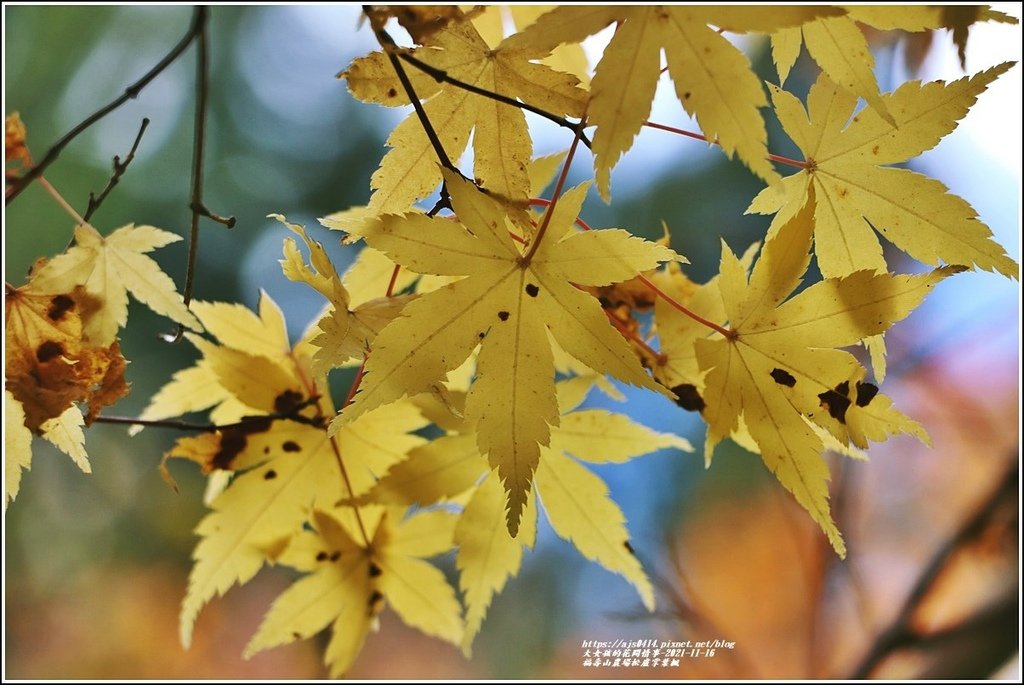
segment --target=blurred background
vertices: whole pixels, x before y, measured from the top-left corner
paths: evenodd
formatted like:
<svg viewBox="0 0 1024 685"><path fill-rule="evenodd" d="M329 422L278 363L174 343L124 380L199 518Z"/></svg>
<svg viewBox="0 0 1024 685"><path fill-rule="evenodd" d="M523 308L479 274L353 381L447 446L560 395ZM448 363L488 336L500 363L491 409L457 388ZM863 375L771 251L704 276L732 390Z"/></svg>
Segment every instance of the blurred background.
<svg viewBox="0 0 1024 685"><path fill-rule="evenodd" d="M967 522L976 521L917 611L903 623L919 636L879 664L873 675L901 678L1019 677L1018 462L1020 426L1020 285L991 273L968 273L944 282L926 304L888 337L890 374L883 389L932 434L933 449L900 437L871 450L869 463L833 461L835 513L851 551L840 563L811 522L750 453L723 445L709 471L699 457L704 427L674 404L631 393L625 409L653 428L686 436L698 453L664 452L600 470L628 518L634 546L659 589L658 612L648 615L627 582L589 563L545 527L519 575L495 601L469 661L458 651L407 628L388 611L349 675L364 678L840 678L852 675L935 555ZM190 532L203 514L201 476L176 468L181 494L175 494L160 480L156 466L177 435L151 428L128 440L124 428L96 425L86 433L93 474L84 477L67 458L35 440L33 464L4 519L5 675L10 678L77 679L323 678L322 637L241 660L241 652L271 602L291 578L272 568L203 610L190 652L177 643L177 617L195 540ZM308 288L285 281L276 264L287 229L264 217L276 211L310 227L342 268L354 257L315 218L368 200L368 179L381 158L385 136L406 113L355 102L334 75L377 45L353 6L215 6L209 26L211 73L205 200L211 211L238 217L233 230L205 221L201 230L196 297L255 304L261 287L283 306L294 338L322 305ZM4 6L4 112L20 111L36 160L59 137L150 69L186 31L192 14L187 7ZM744 169L702 143L646 129L613 175L614 204L605 207L593 193L583 213L589 224L658 237L663 219L672 230L672 246L692 261L687 273L700 282L717 271L721 237L739 252L764 235L766 220L742 214L761 184ZM132 101L77 138L45 176L79 212L108 179L112 156L127 154L143 117L152 121L129 171L92 221L104 233L129 222L188 233L195 48L191 49ZM956 132L910 166L942 181L970 202L1014 258L1020 260L1021 85L1019 65L994 84ZM8 206L4 216L4 279L20 286L33 260L65 249L73 223L37 184ZM133 392L109 412L135 416L172 372L194 360L192 347L159 341L172 326L133 301L123 347ZM583 639L735 640L734 651L661 669L596 669L583 667ZM955 79L963 75L948 32L931 40L874 34L880 86L888 91L909 78ZM967 72L1021 57L1020 26L972 27ZM650 119L694 130L664 77ZM564 150L570 142L561 128L533 121L537 154ZM186 249L182 241L155 254L179 285L183 284ZM765 40L742 42L762 77L776 82ZM804 54L786 85L802 97L816 73ZM774 122L769 147L781 155L799 154ZM589 178L589 160L583 155L574 166L573 183ZM890 263L897 272L920 269L893 252ZM591 406L616 405L592 395Z"/></svg>

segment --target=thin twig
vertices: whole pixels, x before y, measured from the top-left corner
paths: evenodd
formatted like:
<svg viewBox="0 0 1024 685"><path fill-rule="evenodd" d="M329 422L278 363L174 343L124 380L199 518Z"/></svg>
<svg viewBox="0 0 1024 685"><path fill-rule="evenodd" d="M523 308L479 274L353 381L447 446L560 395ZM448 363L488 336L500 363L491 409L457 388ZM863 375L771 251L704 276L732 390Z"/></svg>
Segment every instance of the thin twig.
<svg viewBox="0 0 1024 685"><path fill-rule="evenodd" d="M216 432L250 425L255 422L263 422L279 420L288 420L326 430L324 422L321 416L307 417L296 412L247 416L234 423L228 424L196 423L177 420L154 420L112 415L101 415L92 419L92 423L124 425L173 429L174 430L204 432Z"/></svg>
<svg viewBox="0 0 1024 685"><path fill-rule="evenodd" d="M180 56L201 31L206 11L205 7L196 7L190 27L186 33L165 57L139 80L126 88L123 94L85 119L66 134L49 149L42 159L24 174L12 183L5 194L5 205L9 203L23 191L27 186L44 172L59 156L65 147L84 131L129 100L136 98L141 91Z"/></svg>
<svg viewBox="0 0 1024 685"><path fill-rule="evenodd" d="M654 122L644 121L642 125L647 127L665 131L688 137L717 145L721 145L717 139L709 141L707 137L701 134L670 126ZM793 159L779 155L768 153L767 156L770 160L801 169L806 169L810 166L807 162Z"/></svg>
<svg viewBox="0 0 1024 685"><path fill-rule="evenodd" d="M382 49L387 56L412 104L426 136L434 149L435 154L443 167L461 176L459 169L452 163L427 115L401 62L394 53L400 49L386 30L381 27L374 26L373 30ZM363 10L367 17L370 18L370 6L363 6Z"/></svg>
<svg viewBox="0 0 1024 685"><path fill-rule="evenodd" d="M914 615L955 553L984 530L989 521L1003 505L1016 499L1018 491L1019 465L1015 458L1013 463L990 494L971 517L948 539L944 542L924 568L891 624L877 636L866 655L852 672L850 679L858 680L868 678L874 670L890 653L903 646L913 643L920 638L912 623Z"/></svg>
<svg viewBox="0 0 1024 685"><path fill-rule="evenodd" d="M195 269L198 252L199 225L201 217L206 217L229 228L235 225L234 216L224 217L212 213L203 203L203 164L205 149L206 118L208 93L208 44L206 31L208 15L207 7L197 7L198 15L196 77L196 95L192 169L192 182L190 207L191 219L185 283L183 290L183 302L187 308L190 303L194 292ZM184 327L180 323L174 336L165 336L169 343L179 342L184 332Z"/></svg>
<svg viewBox="0 0 1024 685"><path fill-rule="evenodd" d="M131 417L108 415L100 415L93 418L93 423L126 425L147 427L164 428L185 431L212 432L231 427L227 425L223 426L209 423L196 423L174 420L151 420Z"/></svg>
<svg viewBox="0 0 1024 685"><path fill-rule="evenodd" d="M736 338L737 334L710 321L692 311L659 288L642 274L636 277L649 288L656 296L660 297L674 308L692 319L721 334L728 339L732 340ZM541 198L530 198L530 204L550 207L552 201ZM579 227L586 231L594 230L583 219L577 218L575 222Z"/></svg>
<svg viewBox="0 0 1024 685"><path fill-rule="evenodd" d="M398 57L419 69L440 83L447 83L477 95L536 114L574 132L577 130L578 124L533 105L499 93L463 81L450 75L447 71L429 65L408 52L403 51L398 53ZM585 134L581 133L580 139L586 147L591 148L591 142Z"/></svg>
<svg viewBox="0 0 1024 685"><path fill-rule="evenodd" d="M39 182L45 190L69 216L75 220L77 224L84 224L88 222L75 210L52 184L44 177L40 175ZM73 235L69 246L75 242Z"/></svg>
<svg viewBox="0 0 1024 685"><path fill-rule="evenodd" d="M552 199L546 209L540 225L526 253L519 262L524 266L528 266L536 253L547 230L568 176L568 172L587 122L584 116L576 127L573 141L567 154L552 194Z"/></svg>
<svg viewBox="0 0 1024 685"><path fill-rule="evenodd" d="M623 324L615 314L607 309L603 309L607 317L612 324L625 338L639 347L659 365L667 363L668 357L654 348L636 332L632 331Z"/></svg>
<svg viewBox="0 0 1024 685"><path fill-rule="evenodd" d="M434 217L443 209L453 210L451 198L446 181L443 181L441 187L439 199L427 214L428 217Z"/></svg>
<svg viewBox="0 0 1024 685"><path fill-rule="evenodd" d="M83 216L84 222L88 223L107 197L117 184L133 160L144 133L150 122L149 118L143 118L139 131L129 152L123 162L115 155L113 159L113 172L107 184L97 197L90 192L87 210Z"/></svg>

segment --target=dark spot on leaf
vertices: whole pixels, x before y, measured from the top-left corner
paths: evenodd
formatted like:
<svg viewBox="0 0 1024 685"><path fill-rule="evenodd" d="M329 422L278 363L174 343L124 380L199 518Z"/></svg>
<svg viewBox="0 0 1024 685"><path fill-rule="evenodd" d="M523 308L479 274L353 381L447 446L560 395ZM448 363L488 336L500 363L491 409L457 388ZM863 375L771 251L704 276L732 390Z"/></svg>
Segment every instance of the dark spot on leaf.
<svg viewBox="0 0 1024 685"><path fill-rule="evenodd" d="M292 635L294 639L298 640L302 639L302 637L301 633L293 631Z"/></svg>
<svg viewBox="0 0 1024 685"><path fill-rule="evenodd" d="M247 436L238 432L233 430L223 432L220 443L220 448L214 456L212 460L212 467L219 469L230 469L234 459L245 447L247 443Z"/></svg>
<svg viewBox="0 0 1024 685"><path fill-rule="evenodd" d="M335 552L331 553L329 557L330 561L334 562L338 560L341 556L341 552L339 551L333 551Z"/></svg>
<svg viewBox="0 0 1024 685"><path fill-rule="evenodd" d="M277 396L274 401L275 412L286 415L295 413L302 405L304 398L301 393L289 389L284 391Z"/></svg>
<svg viewBox="0 0 1024 685"><path fill-rule="evenodd" d="M263 454L269 454L270 450L269 446L264 446L263 450Z"/></svg>
<svg viewBox="0 0 1024 685"><path fill-rule="evenodd" d="M393 98L397 96L397 90L394 88L390 88L387 93L388 97L389 97Z"/></svg>
<svg viewBox="0 0 1024 685"><path fill-rule="evenodd" d="M317 553L316 557L316 561L320 562L325 561L328 557L328 555L326 551L321 551Z"/></svg>
<svg viewBox="0 0 1024 685"><path fill-rule="evenodd" d="M878 393L879 389L876 385L869 383L864 383L858 382L856 388L856 405L859 407L866 407Z"/></svg>
<svg viewBox="0 0 1024 685"><path fill-rule="evenodd" d="M691 384L682 384L672 388L671 391L677 395L676 404L687 411L701 411L705 408L705 404L695 386Z"/></svg>
<svg viewBox="0 0 1024 685"><path fill-rule="evenodd" d="M872 150L872 154L877 155L879 154L880 147L877 144L873 146Z"/></svg>
<svg viewBox="0 0 1024 685"><path fill-rule="evenodd" d="M64 354L64 349L61 344L53 341L46 341L37 347L36 354L37 360L41 363L45 363Z"/></svg>
<svg viewBox="0 0 1024 685"><path fill-rule="evenodd" d="M796 378L783 369L776 368L771 371L771 376L776 383L789 387L794 387L796 383Z"/></svg>
<svg viewBox="0 0 1024 685"><path fill-rule="evenodd" d="M301 451L300 445L293 441L289 441L284 442L281 447L283 451L291 453Z"/></svg>
<svg viewBox="0 0 1024 685"><path fill-rule="evenodd" d="M75 301L70 297L61 293L53 298L47 313L48 318L53 321L60 321L68 310L73 309L75 305Z"/></svg>
<svg viewBox="0 0 1024 685"><path fill-rule="evenodd" d="M823 408L827 409L831 417L845 424L846 413L852 401L848 398L849 384L847 381L843 381L832 390L828 390L818 395Z"/></svg>
<svg viewBox="0 0 1024 685"><path fill-rule="evenodd" d="M221 429L220 449L212 458L209 466L213 469L231 469L235 457L245 449L249 435L267 431L273 421L268 417L254 417L245 419L242 423Z"/></svg>
<svg viewBox="0 0 1024 685"><path fill-rule="evenodd" d="M499 311L498 314L498 318L502 321L507 321L510 315L511 314L507 311Z"/></svg>
<svg viewBox="0 0 1024 685"><path fill-rule="evenodd" d="M635 551L628 540L623 543L624 547L631 555L635 557L636 555Z"/></svg>
<svg viewBox="0 0 1024 685"><path fill-rule="evenodd" d="M369 577L379 577L382 573L382 571L378 565L371 561L369 565Z"/></svg>
<svg viewBox="0 0 1024 685"><path fill-rule="evenodd" d="M478 338L480 339L484 339L485 337L485 333L482 331L478 333Z"/></svg>
<svg viewBox="0 0 1024 685"><path fill-rule="evenodd" d="M527 293L530 297L536 297L539 293L539 288L536 284L527 284L525 289Z"/></svg>
<svg viewBox="0 0 1024 685"><path fill-rule="evenodd" d="M683 98L684 100L688 100L691 97L692 93L688 91L683 93Z"/></svg>
<svg viewBox="0 0 1024 685"><path fill-rule="evenodd" d="M378 603L384 598L383 594L377 590L374 590L370 595L368 601L368 608L372 614L372 612L376 611Z"/></svg>
<svg viewBox="0 0 1024 685"><path fill-rule="evenodd" d="M277 474L275 470L272 469L267 471L264 475L264 479L267 480L272 480L276 478Z"/></svg>

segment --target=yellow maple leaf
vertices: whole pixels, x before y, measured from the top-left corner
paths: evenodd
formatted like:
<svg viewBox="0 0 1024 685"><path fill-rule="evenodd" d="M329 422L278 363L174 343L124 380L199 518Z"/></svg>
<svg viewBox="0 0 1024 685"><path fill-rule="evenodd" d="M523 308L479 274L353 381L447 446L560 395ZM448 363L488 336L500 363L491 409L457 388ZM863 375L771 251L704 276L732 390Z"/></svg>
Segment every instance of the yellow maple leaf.
<svg viewBox="0 0 1024 685"><path fill-rule="evenodd" d="M19 492L22 472L31 468L31 443L32 435L25 423L25 414L21 404L9 390L5 389L4 406L4 480L5 488L4 507L5 511L9 502L13 502Z"/></svg>
<svg viewBox="0 0 1024 685"><path fill-rule="evenodd" d="M554 5L532 5L486 6L477 6L484 10L471 19L482 37L490 46L496 46L509 34L505 31L509 24L507 18L511 19L512 34L522 30L534 22L545 13L554 9ZM590 77L590 68L585 52L580 44L563 44L552 49L551 54L539 61L558 71L572 74L578 78L581 84L588 84Z"/></svg>
<svg viewBox="0 0 1024 685"><path fill-rule="evenodd" d="M704 324L681 312L675 305L681 304L708 321L721 325L727 321L717 276L699 285L690 280L677 264L669 264L667 268L652 275L651 280L669 298L659 297L654 302L655 325L660 345L658 358L650 360L654 377L677 395L676 404L689 411L698 411L703 408L703 373L696 362L694 341L711 336L714 332ZM759 245L755 243L742 255L741 262L748 271Z"/></svg>
<svg viewBox="0 0 1024 685"><path fill-rule="evenodd" d="M612 499L603 480L569 455L591 463L617 463L639 455L670 447L691 451L690 443L676 436L657 433L622 416L601 410L572 410L564 405L561 425L552 431L552 446L543 448L535 475L536 493L549 522L557 535L574 545L584 557L623 577L633 585L649 611L654 609L653 589L630 544L623 513ZM536 528L537 507L529 503L525 506L522 527L526 532L511 540L501 525L500 516L504 499L493 473L475 492L456 531L456 541L460 547L458 558L460 581L467 603L467 627L462 649L468 653L472 641L479 629L493 595L501 590L509 577L518 571L523 547L532 547Z"/></svg>
<svg viewBox="0 0 1024 685"><path fill-rule="evenodd" d="M472 431L442 436L409 452L409 458L393 466L387 473L360 501L402 505L426 505L455 498L475 485L487 469L487 463L480 453L475 436Z"/></svg>
<svg viewBox="0 0 1024 685"><path fill-rule="evenodd" d="M457 644L463 632L460 604L441 571L423 559L451 550L456 516L449 511L421 511L404 518L404 509L389 508L377 516L362 516L368 541L343 521L351 517L350 509L333 512L314 510L312 520L315 530L298 533L278 561L307 573L276 599L259 629L246 648L246 658L268 648L311 637L332 623L332 636L324 654L332 678L344 674L352 664L378 614L389 604L407 624L429 635Z"/></svg>
<svg viewBox="0 0 1024 685"><path fill-rule="evenodd" d="M84 473L91 473L91 469L85 449L83 427L85 420L77 406L72 406L65 410L60 416L52 418L43 423L41 427L41 436L69 456Z"/></svg>
<svg viewBox="0 0 1024 685"><path fill-rule="evenodd" d="M784 81L786 76L798 56L802 37L808 52L831 79L855 96L863 97L882 118L891 123L895 123L880 92L874 73L874 60L867 39L852 16L823 17L796 28L789 28L773 37L773 53L780 75L780 81Z"/></svg>
<svg viewBox="0 0 1024 685"><path fill-rule="evenodd" d="M887 271L875 230L919 261L935 266L942 262L996 271L1013 278L1019 278L1019 267L993 239L991 232L966 201L950 193L942 183L908 170L878 166L904 161L933 147L954 128L987 85L1013 65L1006 63L948 84L911 82L882 97L898 126L894 127L869 108L852 117L857 99L822 75L809 91L807 111L794 96L772 86L775 108L785 129L804 153L809 168L784 179L781 185L762 191L746 211L756 213L776 213L769 235L784 224L812 198L815 228L815 251L821 271L826 277L843 276L864 269Z"/></svg>
<svg viewBox="0 0 1024 685"><path fill-rule="evenodd" d="M99 304L98 308L83 319L85 339L96 345L108 345L114 341L118 329L127 322L128 291L154 311L190 328L198 330L201 326L185 305L173 282L146 253L182 239L178 235L150 226L127 225L104 237L90 225L82 224L75 228L76 245L48 262L33 275L33 283L39 292L53 294L66 293L81 285Z"/></svg>
<svg viewBox="0 0 1024 685"><path fill-rule="evenodd" d="M282 266L285 276L291 280L306 283L322 294L330 304L328 311L319 319L317 326L322 332L310 341L313 346L319 348L313 358L312 370L316 375L325 375L330 369L342 366L351 359L361 359L369 349L373 339L401 310L409 300L409 296L375 297L353 308L348 292L321 244L309 237L302 226L287 222L282 215L270 215L279 220L304 241L310 254L310 266L306 265L294 241L290 238L285 240ZM383 295L382 283L387 283L386 279L377 280L378 294Z"/></svg>
<svg viewBox="0 0 1024 685"><path fill-rule="evenodd" d="M772 52L781 83L785 81L800 52L801 45L805 44L809 53L830 79L868 102L886 120L893 124L886 102L882 99L873 73L874 61L867 39L856 23L861 23L880 30L896 30L919 32L946 27L952 30L963 67L968 28L975 22L988 20L1016 23L1015 19L984 6L948 7L937 6L848 5L846 16L823 16L800 27L783 28L771 34Z"/></svg>
<svg viewBox="0 0 1024 685"><path fill-rule="evenodd" d="M355 310L371 300L379 298L384 291L384 287L394 278L392 292L401 293L415 284L420 293L427 289L420 275L407 269L398 268L396 277L396 264L384 254L364 244L355 259L342 276L342 283L349 296L348 306L350 310ZM357 206L320 218L319 222L328 229L344 231L343 243L356 242L366 226L374 222L381 213L365 206ZM565 152L543 156L532 160L527 168L530 197L538 197L552 181L565 157Z"/></svg>
<svg viewBox="0 0 1024 685"><path fill-rule="evenodd" d="M449 83L442 83L408 63L404 66L419 98L426 99L423 108L450 159L454 160L461 156L473 132L474 176L489 190L513 201L526 201L529 182L526 169L532 157L532 144L522 109L473 93ZM424 47L412 51L414 57L464 83L528 103L557 116L582 116L586 97L574 76L556 71L535 61L551 51L513 42L514 36L491 49L470 22L453 24L431 36ZM441 181L436 154L415 112L393 130L386 143L391 148L371 180L370 208L380 212L405 212L418 200L428 195ZM409 105L408 97L386 54L378 52L357 60L342 74L354 96L361 100L389 106Z"/></svg>
<svg viewBox="0 0 1024 685"><path fill-rule="evenodd" d="M459 572L459 584L466 602L465 628L461 648L468 658L471 654L472 642L482 626L492 599L520 569L525 548L532 548L536 538L536 522L534 497L532 492L524 508L524 521L516 538L509 537L505 523L505 494L497 473L491 472L474 491L459 518L455 531L455 542L458 546L457 565Z"/></svg>
<svg viewBox="0 0 1024 685"><path fill-rule="evenodd" d="M720 440L737 432L741 415L766 465L822 528L840 557L846 554L844 542L829 513L826 464L822 458L823 442L809 424L810 420L828 430L843 443L866 447L866 438L878 440L903 431L927 440L922 428L896 410L876 386L860 382L865 373L851 353L838 349L881 333L910 313L935 284L963 267L944 267L918 277L859 271L840 279L825 279L787 300L809 265L814 203L813 192L807 203L767 243L748 280L745 268L724 244L719 285L731 331L729 337L696 340L696 359L706 373L703 415L709 425L705 451L708 456Z"/></svg>
<svg viewBox="0 0 1024 685"><path fill-rule="evenodd" d="M195 303L197 316L222 345L188 333L188 338L204 355L195 366L178 373L145 413L163 418L209 406L188 384L195 383L217 402L231 410L218 412L229 422L201 435L180 438L167 456L188 459L200 464L204 473L236 472L230 484L212 499L210 512L195 529L201 538L194 553L195 561L181 615L181 640L188 646L196 616L208 600L252 578L265 561L274 559L301 528L313 505L328 508L341 499L350 499L367 491L391 465L405 458L409 450L423 443L425 439L409 434L427 424L417 409L406 401L368 413L329 438L326 417L335 413L326 387L314 380L309 371L312 349L304 342L289 347L283 316L272 300L264 294L258 317L227 303Z"/></svg>
<svg viewBox="0 0 1024 685"><path fill-rule="evenodd" d="M708 24L739 30L758 30L797 25L822 14L834 14L842 10L816 7L773 8L744 7L740 9L702 6L563 6L546 14L509 41L519 45L534 45L548 49L561 43L577 42L614 22L621 22L596 69L587 114L589 123L597 125L593 145L598 189L605 200L609 200L610 173L622 154L629 149L649 113L660 73L660 57L663 49L678 98L686 112L694 116L708 140L716 140L728 156L735 153L755 174L772 184L779 178L768 159L766 130L759 108L768 105L762 86L743 53Z"/></svg>
<svg viewBox="0 0 1024 685"><path fill-rule="evenodd" d="M611 498L602 479L575 460L597 463L618 463L668 447L692 452L689 442L677 436L654 432L625 416L598 409L576 409L594 383L593 378L572 378L557 383L561 423L552 429L550 447L542 447L534 481L543 509L556 533L576 547L583 556L624 577L636 588L646 606L653 609L653 591L644 570L632 552L622 511ZM505 520L505 493L500 484L500 470L491 472L476 443L473 420L453 425L453 432L410 452L408 459L395 465L360 501L422 506L457 498L469 488L473 489L455 531L461 585L467 605L466 628L462 646L467 655L494 596L520 568L523 548L534 546L537 512L531 491L524 505L521 527L515 538L509 537Z"/></svg>
<svg viewBox="0 0 1024 685"><path fill-rule="evenodd" d="M360 391L331 427L341 426L370 409L406 396L426 391L459 365L482 343L475 381L467 397L466 414L477 421L478 445L501 475L509 494L508 528L515 533L541 447L549 442L549 426L558 424L549 330L566 351L589 366L631 384L669 394L643 371L624 340L609 323L596 300L571 285L599 285L628 279L663 262L679 258L671 249L646 242L618 229L578 233L571 230L587 189L583 185L563 195L550 221L550 233L529 260L511 238L502 205L462 179L446 172L446 180L459 221L416 215L385 215L362 235L367 243L416 273L467 277L414 300L377 336Z"/></svg>
<svg viewBox="0 0 1024 685"><path fill-rule="evenodd" d="M221 344L222 357L234 351L247 355L243 360L258 356L279 366L280 370L271 372L272 376L290 378L294 373L292 354L282 313L274 301L262 292L258 307L258 315L246 307L233 303L195 301L191 305L207 332L215 336ZM139 417L144 420L158 420L213 408L210 417L215 424L228 424L240 420L244 415L254 413L249 398L240 401L220 380L212 362L203 358L191 367L178 371L152 398ZM287 379L280 391L294 385Z"/></svg>

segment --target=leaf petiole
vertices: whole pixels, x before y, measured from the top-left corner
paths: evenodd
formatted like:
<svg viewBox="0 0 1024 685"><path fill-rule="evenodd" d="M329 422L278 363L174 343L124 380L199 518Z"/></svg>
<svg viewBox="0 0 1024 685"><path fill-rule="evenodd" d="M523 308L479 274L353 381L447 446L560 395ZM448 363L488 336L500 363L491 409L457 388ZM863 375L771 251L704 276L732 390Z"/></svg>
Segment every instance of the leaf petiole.
<svg viewBox="0 0 1024 685"><path fill-rule="evenodd" d="M708 142L708 138L702 134L696 133L682 129L650 121L644 121L642 125L647 127L665 131L703 141ZM802 169L806 169L810 166L809 162L797 160L779 155L768 153L768 158L776 162ZM710 141L712 144L719 145L718 140Z"/></svg>
<svg viewBox="0 0 1024 685"><path fill-rule="evenodd" d="M653 292L664 300L677 310L701 324L721 334L727 339L732 340L737 337L735 332L718 325L708 320L689 309L659 288L652 282L641 274L636 277ZM549 207L554 204L551 200L540 198L531 198L530 203L532 205ZM594 230L583 220L577 217L576 224L585 231Z"/></svg>

